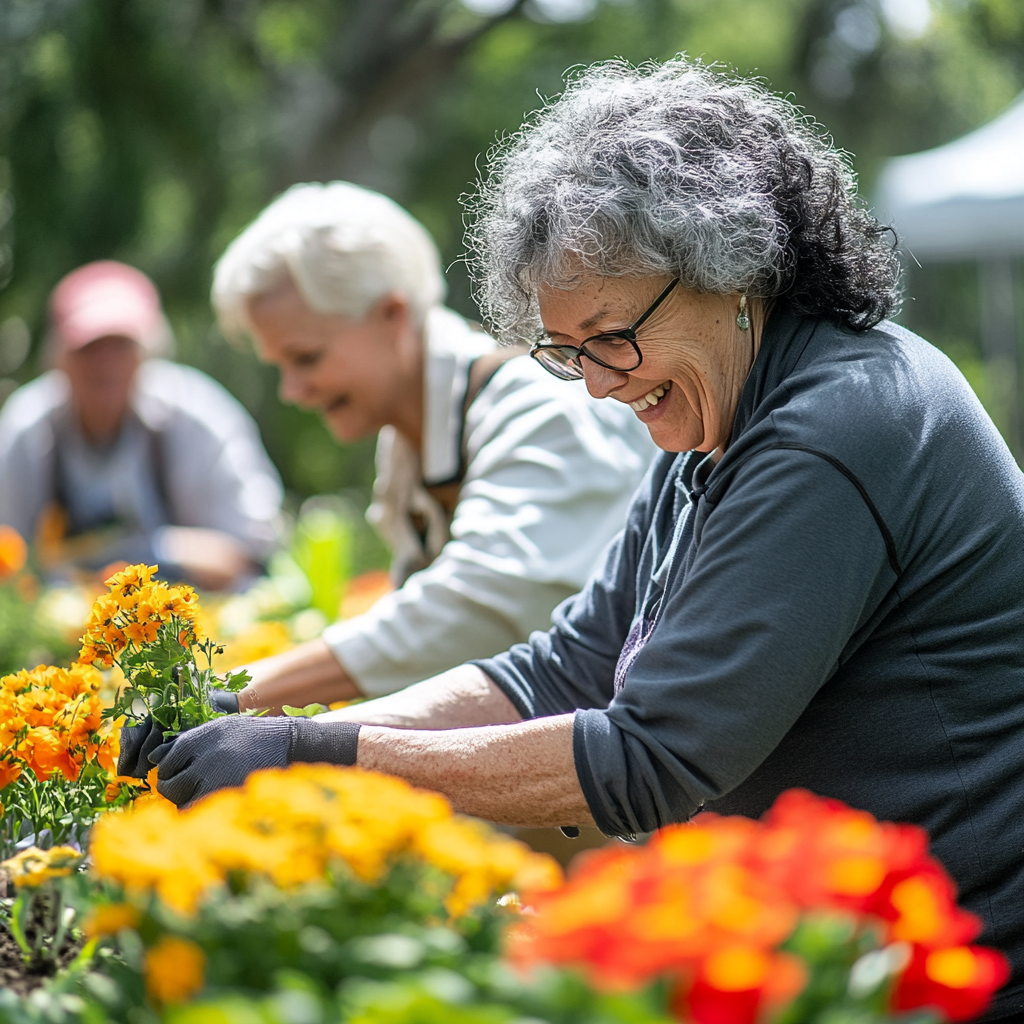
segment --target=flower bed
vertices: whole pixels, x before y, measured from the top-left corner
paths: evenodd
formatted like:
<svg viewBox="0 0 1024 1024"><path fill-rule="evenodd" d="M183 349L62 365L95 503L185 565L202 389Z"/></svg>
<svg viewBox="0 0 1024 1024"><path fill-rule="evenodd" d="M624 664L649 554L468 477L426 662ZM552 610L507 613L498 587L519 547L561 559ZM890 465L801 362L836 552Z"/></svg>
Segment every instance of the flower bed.
<svg viewBox="0 0 1024 1024"><path fill-rule="evenodd" d="M979 1014L1009 973L1001 954L973 944L980 923L957 906L954 888L918 828L876 822L870 815L797 790L783 795L762 821L701 815L692 823L663 829L644 846L608 848L579 856L565 881L553 860L478 822L456 816L443 797L358 768L300 765L256 773L238 790L221 791L180 812L140 780L115 777L119 728L125 714L169 736L216 716L209 695L217 685L242 686L244 673L218 679L195 593L156 581L153 567L137 566L111 577L89 620L80 662L67 669L42 667L0 679L0 818L10 886L1 922L0 966L9 984L0 994L0 1024L433 1024L502 1024L532 1020L597 1024L870 1024L899 1018L967 1020ZM99 665L121 670L125 684L105 706ZM41 847L13 851L32 837Z"/></svg>

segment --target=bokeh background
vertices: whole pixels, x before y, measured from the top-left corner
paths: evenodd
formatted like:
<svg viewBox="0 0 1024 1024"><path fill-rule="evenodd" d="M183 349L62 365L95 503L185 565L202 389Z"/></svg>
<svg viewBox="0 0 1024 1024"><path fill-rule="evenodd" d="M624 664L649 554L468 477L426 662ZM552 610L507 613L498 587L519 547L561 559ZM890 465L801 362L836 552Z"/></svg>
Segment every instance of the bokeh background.
<svg viewBox="0 0 1024 1024"><path fill-rule="evenodd" d="M475 315L464 265L460 200L497 135L517 130L527 112L559 92L566 68L616 56L637 62L682 51L763 77L775 90L792 95L853 157L863 190L869 197L887 158L940 145L992 119L1024 89L1024 3L1017 0L463 0L0 0L0 400L38 372L48 291L63 274L87 260L112 257L137 265L157 280L177 337L178 357L218 377L254 414L295 506L312 494L341 492L364 504L372 476L372 440L342 449L312 416L284 406L275 398L276 374L219 336L207 303L212 265L230 239L276 194L293 182L345 178L382 191L406 205L435 234L449 269L451 306ZM981 360L978 267L956 262L912 267L902 320L951 353L986 402L993 387ZM384 561L384 552L369 548L363 562ZM1015 289L1021 291L1020 265L1013 264Z"/></svg>

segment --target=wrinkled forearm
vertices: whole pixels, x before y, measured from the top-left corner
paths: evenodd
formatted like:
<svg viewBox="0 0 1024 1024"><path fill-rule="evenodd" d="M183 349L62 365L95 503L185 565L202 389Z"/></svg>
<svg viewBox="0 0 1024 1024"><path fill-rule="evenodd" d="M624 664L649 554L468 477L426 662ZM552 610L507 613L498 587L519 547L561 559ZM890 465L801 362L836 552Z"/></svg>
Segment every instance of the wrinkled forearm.
<svg viewBox="0 0 1024 1024"><path fill-rule="evenodd" d="M286 704L301 707L311 703L329 704L333 702L358 698L362 695L354 682L325 643L318 639L307 642L281 654L272 656L246 666L253 679L239 692L239 705L242 710L271 708L277 709Z"/></svg>
<svg viewBox="0 0 1024 1024"><path fill-rule="evenodd" d="M358 766L402 777L414 785L443 793L458 811L503 824L530 827L594 824L577 778L573 754L573 714L509 724L431 731L364 726L359 735Z"/></svg>
<svg viewBox="0 0 1024 1024"><path fill-rule="evenodd" d="M320 721L351 721L397 729L434 731L462 729L519 722L521 717L509 700L482 670L472 665L462 665L395 693L319 716Z"/></svg>

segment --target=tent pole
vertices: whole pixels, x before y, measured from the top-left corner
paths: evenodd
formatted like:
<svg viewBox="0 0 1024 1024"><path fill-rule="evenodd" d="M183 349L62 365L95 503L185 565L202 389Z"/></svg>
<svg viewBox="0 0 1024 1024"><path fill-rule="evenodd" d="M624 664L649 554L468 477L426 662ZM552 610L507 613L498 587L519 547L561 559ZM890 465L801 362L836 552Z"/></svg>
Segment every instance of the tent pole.
<svg viewBox="0 0 1024 1024"><path fill-rule="evenodd" d="M990 412L1014 455L1020 462L1024 453L1022 426L1020 383L1013 263L1009 257L979 261L978 267L981 316L981 336Z"/></svg>

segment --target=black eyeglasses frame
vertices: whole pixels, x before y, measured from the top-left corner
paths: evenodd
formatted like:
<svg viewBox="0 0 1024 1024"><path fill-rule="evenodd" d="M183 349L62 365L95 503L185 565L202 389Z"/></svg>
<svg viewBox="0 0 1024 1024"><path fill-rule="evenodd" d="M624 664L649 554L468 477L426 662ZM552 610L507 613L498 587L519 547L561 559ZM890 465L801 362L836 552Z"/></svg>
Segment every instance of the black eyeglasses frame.
<svg viewBox="0 0 1024 1024"><path fill-rule="evenodd" d="M617 331L605 331L584 340L579 347L545 342L539 340L530 346L529 355L536 360L549 372L563 380L577 380L585 377L580 360L585 356L602 367L620 372L632 372L642 364L643 356L636 340L636 332L648 320L680 282L680 278L674 278L635 322L628 327ZM587 350L586 346L590 342L609 337L621 338L631 345L636 356L636 362L629 367L614 366ZM550 361L544 355L548 352L558 352L564 360Z"/></svg>

